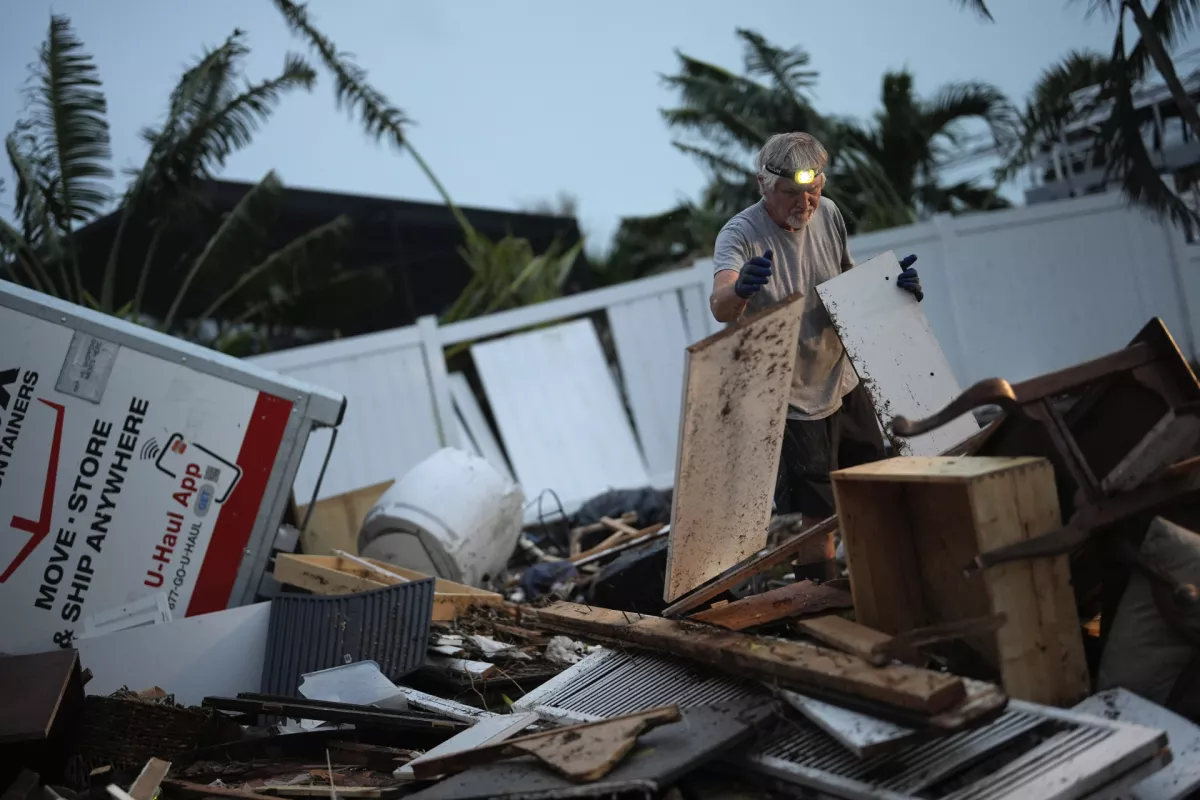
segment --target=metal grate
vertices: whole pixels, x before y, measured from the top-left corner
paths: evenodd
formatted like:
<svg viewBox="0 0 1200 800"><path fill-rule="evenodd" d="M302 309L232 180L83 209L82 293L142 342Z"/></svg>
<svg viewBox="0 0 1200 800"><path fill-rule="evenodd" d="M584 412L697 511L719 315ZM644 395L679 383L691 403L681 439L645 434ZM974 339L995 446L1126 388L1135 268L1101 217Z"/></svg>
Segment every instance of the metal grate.
<svg viewBox="0 0 1200 800"><path fill-rule="evenodd" d="M364 660L375 660L386 678L395 681L421 667L424 663L432 615L435 581L430 577L387 587L341 596L282 595L273 599L261 687L262 693L298 697L298 688L302 674Z"/></svg>
<svg viewBox="0 0 1200 800"><path fill-rule="evenodd" d="M770 699L761 685L751 681L733 680L696 667L690 662L674 658L610 650L605 650L593 655L517 701L515 707L526 710L543 708L561 712L555 715L583 721L637 712L673 702L683 708L755 698Z"/></svg>
<svg viewBox="0 0 1200 800"><path fill-rule="evenodd" d="M945 800L996 800L1006 798L1078 796L1105 786L1128 772L1146 766L1167 741L1163 732L1013 700L999 718L987 725L909 745L892 752L861 759L800 715L787 715L779 729L727 758L733 763L840 796L895 800L937 796ZM684 708L712 703L769 698L770 690L758 683L719 675L685 661L646 653L605 650L590 657L518 701L519 708L565 719L588 720L634 712L673 702ZM974 766L979 774L963 775Z"/></svg>

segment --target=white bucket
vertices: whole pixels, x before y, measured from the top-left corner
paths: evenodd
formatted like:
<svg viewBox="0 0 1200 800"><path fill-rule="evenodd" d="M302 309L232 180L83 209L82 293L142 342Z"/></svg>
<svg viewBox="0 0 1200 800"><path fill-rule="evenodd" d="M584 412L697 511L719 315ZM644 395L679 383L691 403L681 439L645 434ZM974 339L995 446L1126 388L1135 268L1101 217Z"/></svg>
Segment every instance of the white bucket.
<svg viewBox="0 0 1200 800"><path fill-rule="evenodd" d="M520 487L480 457L452 448L444 448L417 464L382 496L365 518L358 539L360 555L480 588L504 568L521 532L523 497Z"/></svg>

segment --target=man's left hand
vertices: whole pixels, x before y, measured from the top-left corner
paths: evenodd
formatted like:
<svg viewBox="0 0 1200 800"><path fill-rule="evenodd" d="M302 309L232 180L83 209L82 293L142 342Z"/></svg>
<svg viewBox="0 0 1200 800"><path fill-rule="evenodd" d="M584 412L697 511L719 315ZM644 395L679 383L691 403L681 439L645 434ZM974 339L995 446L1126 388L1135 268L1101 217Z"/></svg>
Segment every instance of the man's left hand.
<svg viewBox="0 0 1200 800"><path fill-rule="evenodd" d="M923 300L923 293L918 274L916 269L911 266L917 259L916 255L912 253L899 261L902 271L898 277L896 283L898 287L913 294L919 302Z"/></svg>

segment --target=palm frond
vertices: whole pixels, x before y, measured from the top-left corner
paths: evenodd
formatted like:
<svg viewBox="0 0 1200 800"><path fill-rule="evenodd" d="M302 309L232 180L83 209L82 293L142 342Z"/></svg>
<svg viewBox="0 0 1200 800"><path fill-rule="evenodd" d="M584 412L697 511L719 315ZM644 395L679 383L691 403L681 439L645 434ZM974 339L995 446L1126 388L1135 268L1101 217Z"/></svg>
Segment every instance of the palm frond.
<svg viewBox="0 0 1200 800"><path fill-rule="evenodd" d="M1158 0L1153 11L1149 13L1149 26L1165 49L1169 51L1185 39L1196 27L1200 19L1200 0ZM1145 77L1154 62L1146 33L1143 32L1128 55L1130 74L1135 82Z"/></svg>
<svg viewBox="0 0 1200 800"><path fill-rule="evenodd" d="M811 55L801 47L785 49L774 46L758 33L740 27L735 33L743 40L745 52L744 56L745 70L748 76L763 76L771 78L775 88L789 96L798 105L803 104L803 93L815 86L820 73L807 68L811 62Z"/></svg>
<svg viewBox="0 0 1200 800"><path fill-rule="evenodd" d="M181 106L180 114L171 117L163 130L143 132L152 146L146 182L156 197L164 192L173 199L178 192L212 176L232 153L248 145L261 124L267 120L285 93L297 89L311 90L316 78L314 70L299 56L287 54L281 74L256 84L249 84L239 91L234 88L240 72L237 62L226 57L217 58L211 68L197 75L185 75L172 102ZM236 59L244 55L244 51L235 49L221 53Z"/></svg>
<svg viewBox="0 0 1200 800"><path fill-rule="evenodd" d="M287 54L281 73L273 78L238 88L242 75L240 61L249 53L238 30L221 46L206 53L196 65L186 71L172 92L168 117L162 128L142 131L152 148L124 199L120 221L106 263L100 299L102 309L111 310L122 241L130 218L139 215L153 222L166 215L173 215L193 201L193 190L202 182L211 178L233 152L249 144L258 127L267 120L285 93L297 89L311 89L316 79L315 71L299 56ZM143 286L147 277L143 274L137 283Z"/></svg>
<svg viewBox="0 0 1200 800"><path fill-rule="evenodd" d="M14 209L21 222L25 241L31 248L43 250L52 259L61 255L60 231L46 201L46 188L38 179L35 164L31 163L28 150L21 147L17 135L13 133L6 137L5 143L7 155L16 180ZM69 291L70 287L65 285L64 290Z"/></svg>
<svg viewBox="0 0 1200 800"><path fill-rule="evenodd" d="M1110 76L1111 64L1109 57L1091 50L1073 50L1062 59L1044 70L1038 80L1024 109L1017 117L1018 134L1005 150L1005 162L998 172L998 179L1002 181L1010 179L1022 168L1032 162L1047 144L1057 141L1062 131L1070 125L1091 116L1107 97L1105 89ZM1092 87L1098 87L1093 97L1085 102L1078 101L1077 92Z"/></svg>
<svg viewBox="0 0 1200 800"><path fill-rule="evenodd" d="M1007 146L1018 137L1018 116L1015 108L1004 93L996 87L985 82L971 81L950 83L941 87L935 97L924 108L924 116L929 130L933 132L943 132L956 122L971 118L983 119L988 125L997 146Z"/></svg>
<svg viewBox="0 0 1200 800"><path fill-rule="evenodd" d="M755 180L755 172L747 166L725 155L700 147L675 141L671 144L681 152L697 159L710 173L714 177L728 180L732 178L744 180Z"/></svg>
<svg viewBox="0 0 1200 800"><path fill-rule="evenodd" d="M35 83L29 88L33 113L29 121L31 135L37 143L37 158L49 205L60 231L67 234L76 223L86 224L103 212L111 197L106 182L113 175L106 162L111 156L109 129L106 117L106 102L98 72L91 56L84 51L82 41L75 36L68 17L54 15L34 73Z"/></svg>
<svg viewBox="0 0 1200 800"><path fill-rule="evenodd" d="M293 295L306 283L305 275L318 272L334 262L353 226L349 216L340 215L329 222L312 229L294 239L242 274L235 283L218 297L194 320L189 330L188 337L193 338L200 323L214 317L227 303L246 292L255 283L264 279L277 284L290 283Z"/></svg>
<svg viewBox="0 0 1200 800"><path fill-rule="evenodd" d="M1141 129L1141 123L1132 94L1134 78L1124 50L1123 20L1120 20L1113 52L1111 85L1113 104L1110 116L1102 125L1096 139L1097 146L1105 156L1106 177L1120 176L1123 193L1129 202L1147 209L1159 216L1170 220L1190 233L1200 227L1200 219L1164 181L1146 148Z"/></svg>
<svg viewBox="0 0 1200 800"><path fill-rule="evenodd" d="M962 8L972 10L989 22L994 22L994 19L987 6L985 0L953 0Z"/></svg>
<svg viewBox="0 0 1200 800"><path fill-rule="evenodd" d="M358 113L366 131L377 139L388 138L397 148L403 148L406 142L403 127L411 122L401 110L391 105L385 96L368 83L366 71L352 61L351 55L338 51L334 44L310 23L306 6L286 0L275 0L275 4L293 31L303 35L318 52L329 70L334 74L336 98L339 107L346 107Z"/></svg>
<svg viewBox="0 0 1200 800"><path fill-rule="evenodd" d="M282 184L272 170L244 195L228 214L190 267L174 297L162 324L162 330L170 333L180 308L194 279L217 263L226 265L244 260L247 254L257 248L265 238L267 229L277 215L279 198L282 193Z"/></svg>
<svg viewBox="0 0 1200 800"><path fill-rule="evenodd" d="M38 291L50 294L54 293L53 284L45 267L22 234L0 216L0 254L11 254L13 277L16 278L18 270L23 273L30 287Z"/></svg>
<svg viewBox="0 0 1200 800"><path fill-rule="evenodd" d="M412 123L400 109L391 104L385 95L368 82L366 71L354 62L350 54L339 51L333 42L316 28L309 17L306 5L286 0L273 0L292 32L305 38L335 78L335 97L338 105L357 113L365 131L377 140L386 139L397 148L407 150L454 216L464 232L474 230L466 217L453 201L448 192L408 139L404 127Z"/></svg>

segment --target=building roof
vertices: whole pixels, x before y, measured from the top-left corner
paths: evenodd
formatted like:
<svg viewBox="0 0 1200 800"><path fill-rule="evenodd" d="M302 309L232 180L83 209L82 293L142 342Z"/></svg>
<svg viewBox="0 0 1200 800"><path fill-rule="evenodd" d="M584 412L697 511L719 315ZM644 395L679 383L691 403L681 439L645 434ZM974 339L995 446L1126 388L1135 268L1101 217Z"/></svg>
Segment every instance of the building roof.
<svg viewBox="0 0 1200 800"><path fill-rule="evenodd" d="M198 279L189 290L182 312L198 314L236 279L237 274L300 235L343 214L351 219L352 231L340 252L340 266L347 271L373 270L387 279L356 290L348 283L349 298L328 292L301 300L291 310L291 316L303 320L305 327L336 330L346 336L410 324L421 315L444 312L468 283L472 272L459 253L465 239L452 212L442 204L288 187L283 190L275 222L266 233L264 251L227 274ZM202 192L205 208L189 223L173 225L169 235L161 237L146 290L146 311L159 316L166 311L182 279L181 258L198 252L253 184L246 182L218 180L208 183ZM482 234L495 241L509 234L528 239L536 253L546 251L556 238L569 247L582 237L574 217L467 207L459 207L471 224ZM90 224L79 233L85 284L97 295L119 216L115 212ZM132 297L150 240L149 230L128 231L122 246L117 298ZM348 320L344 306L349 299L356 306Z"/></svg>

